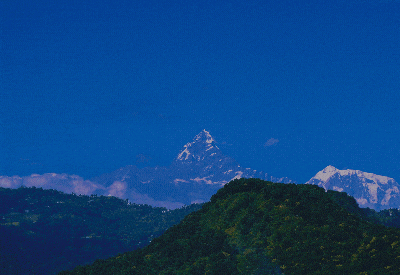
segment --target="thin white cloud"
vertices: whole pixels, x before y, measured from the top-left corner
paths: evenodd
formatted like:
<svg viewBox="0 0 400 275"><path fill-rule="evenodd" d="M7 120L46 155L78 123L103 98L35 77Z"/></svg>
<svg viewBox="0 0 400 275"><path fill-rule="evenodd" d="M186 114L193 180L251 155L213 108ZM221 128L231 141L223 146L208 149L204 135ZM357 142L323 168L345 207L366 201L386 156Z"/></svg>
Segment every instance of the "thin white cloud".
<svg viewBox="0 0 400 275"><path fill-rule="evenodd" d="M264 147L268 147L276 144L280 141L279 140L274 138L270 138L264 145Z"/></svg>
<svg viewBox="0 0 400 275"><path fill-rule="evenodd" d="M126 193L127 189L127 184L126 182L118 181L114 181L112 185L108 188L108 195L117 197L121 198L125 198Z"/></svg>
<svg viewBox="0 0 400 275"><path fill-rule="evenodd" d="M21 177L17 176L10 177L4 176L0 176L0 187L7 188L18 188L22 186L23 179Z"/></svg>
<svg viewBox="0 0 400 275"><path fill-rule="evenodd" d="M89 195L94 193L105 189L102 185L96 183L82 178L76 175L72 175L51 173L47 173L42 175L37 174L33 174L30 176L21 177L17 176L10 177L4 176L0 176L0 187L9 188L18 188L22 186L29 187L34 187L46 189L53 189L67 193L72 193L85 195Z"/></svg>

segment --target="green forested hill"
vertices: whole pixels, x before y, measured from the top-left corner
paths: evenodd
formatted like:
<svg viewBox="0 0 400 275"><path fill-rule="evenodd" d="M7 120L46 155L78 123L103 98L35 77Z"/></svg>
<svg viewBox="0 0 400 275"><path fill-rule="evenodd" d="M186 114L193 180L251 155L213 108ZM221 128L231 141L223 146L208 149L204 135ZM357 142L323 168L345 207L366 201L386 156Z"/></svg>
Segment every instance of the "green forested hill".
<svg viewBox="0 0 400 275"><path fill-rule="evenodd" d="M96 196L80 196L68 194L53 190L44 190L40 188L26 188L12 189L0 188L0 274L55 274L63 270L90 263L97 259L109 258L123 252L135 250L148 244L152 239L161 235L166 229L179 222L190 212L200 209L202 205L193 205L170 211L164 208L155 208L145 205L130 204L126 201L114 197Z"/></svg>
<svg viewBox="0 0 400 275"><path fill-rule="evenodd" d="M77 268L70 272L65 271L60 274L245 274L400 274L400 229L390 228L369 221L382 219L371 211L366 211L358 208L355 200L344 193L331 191L327 192L317 186L307 185L280 184L253 179L239 179L229 183L212 197L211 202L205 204L201 210L191 213L180 223L171 228L145 248L106 260L98 260L92 265Z"/></svg>

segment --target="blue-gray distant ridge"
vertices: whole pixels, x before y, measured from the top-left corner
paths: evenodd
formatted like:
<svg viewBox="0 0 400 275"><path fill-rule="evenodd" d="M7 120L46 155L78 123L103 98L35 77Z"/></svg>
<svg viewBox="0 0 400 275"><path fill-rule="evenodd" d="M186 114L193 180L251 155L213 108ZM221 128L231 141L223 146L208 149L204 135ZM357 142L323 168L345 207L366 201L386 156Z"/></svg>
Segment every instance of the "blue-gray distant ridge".
<svg viewBox="0 0 400 275"><path fill-rule="evenodd" d="M216 191L230 181L237 178L258 178L270 181L277 182L289 183L293 181L285 177L279 178L271 176L266 173L248 168L243 168L233 159L224 155L218 147L215 141L208 131L204 130L194 137L193 141L186 144L168 167L155 167L139 168L135 166L127 166L119 169L109 174L103 175L92 180L106 187L105 193L128 199L133 202L149 204L155 206L163 206L169 208L174 208L195 203L207 202Z"/></svg>

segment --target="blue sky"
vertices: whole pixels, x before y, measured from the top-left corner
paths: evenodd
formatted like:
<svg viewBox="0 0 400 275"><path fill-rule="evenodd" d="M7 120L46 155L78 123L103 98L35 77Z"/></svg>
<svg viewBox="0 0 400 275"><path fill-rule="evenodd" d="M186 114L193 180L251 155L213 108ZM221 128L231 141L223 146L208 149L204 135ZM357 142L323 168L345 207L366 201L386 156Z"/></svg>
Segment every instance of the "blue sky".
<svg viewBox="0 0 400 275"><path fill-rule="evenodd" d="M203 129L209 131L225 154L235 158L243 166L305 182L329 164L341 169L356 169L400 179L400 109L400 1L378 0L316 1L157 1L43 1L0 1L0 175L26 175L49 172L75 174L88 178L131 164L142 166L168 165L184 145Z"/></svg>

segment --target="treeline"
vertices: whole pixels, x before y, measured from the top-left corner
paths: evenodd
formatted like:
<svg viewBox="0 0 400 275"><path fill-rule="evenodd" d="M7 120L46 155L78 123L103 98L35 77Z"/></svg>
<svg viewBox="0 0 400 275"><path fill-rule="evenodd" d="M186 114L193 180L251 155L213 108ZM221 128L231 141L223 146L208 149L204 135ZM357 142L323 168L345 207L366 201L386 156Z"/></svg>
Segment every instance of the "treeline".
<svg viewBox="0 0 400 275"><path fill-rule="evenodd" d="M255 179L240 179L230 182L217 192L199 211L189 214L182 222L166 231L162 236L154 240L147 247L109 259L96 261L93 265L79 267L70 272L64 271L59 275L77 274L257 274L400 274L400 229L386 227L378 223L390 223L394 221L393 213L399 214L396 210L378 215L372 211L358 208L356 201L344 193L332 191L325 192L322 188L311 185L279 184Z"/></svg>
<svg viewBox="0 0 400 275"><path fill-rule="evenodd" d="M62 270L70 269L77 266L91 263L95 260L108 258L124 252L131 251L148 245L151 240L161 235L166 229L179 222L190 212L200 209L201 205L196 204L171 211L164 208L156 208L146 205L129 204L127 200L122 200L115 197L72 195L53 190L45 190L33 187L29 188L10 189L0 188L0 274L55 274Z"/></svg>

